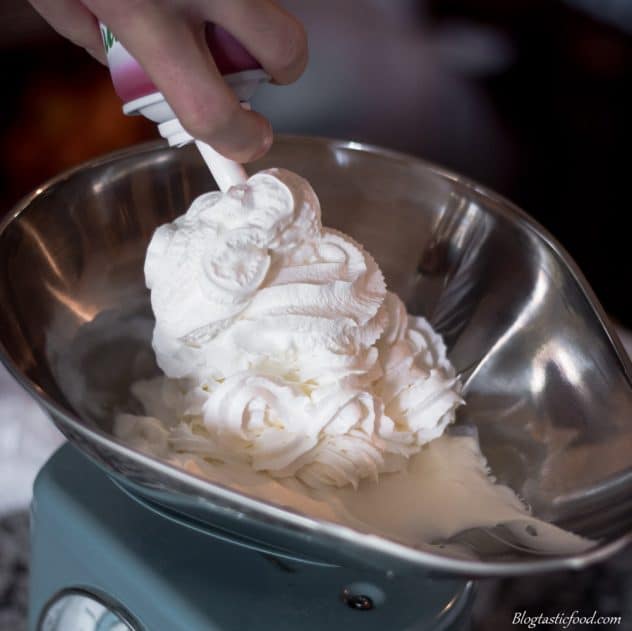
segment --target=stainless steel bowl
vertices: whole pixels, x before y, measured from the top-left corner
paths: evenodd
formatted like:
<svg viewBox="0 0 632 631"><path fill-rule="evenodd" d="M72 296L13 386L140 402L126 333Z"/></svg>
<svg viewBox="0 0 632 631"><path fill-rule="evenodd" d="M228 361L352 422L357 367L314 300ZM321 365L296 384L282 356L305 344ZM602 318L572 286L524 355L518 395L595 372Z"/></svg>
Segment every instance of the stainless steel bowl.
<svg viewBox="0 0 632 631"><path fill-rule="evenodd" d="M44 406L63 433L98 463L124 488L164 514L211 524L216 533L247 545L323 563L352 563L387 569L474 575L524 574L549 569L578 568L611 555L632 539L632 367L602 310L578 269L549 234L508 201L466 180L412 157L356 143L297 137L279 137L268 157L250 167L284 166L309 178L322 202L324 223L345 231L364 244L381 265L391 288L405 300L410 312L424 314L444 336L453 362L465 379L467 403L458 422L476 424L484 452L496 476L529 502L537 515L600 541L598 547L583 555L542 558L474 539L481 560L456 558L437 548L413 549L390 539L366 535L269 505L198 478L128 448L110 435L114 411L132 404L128 397L130 381L156 371L149 343L152 323L142 271L145 248L155 227L182 213L195 196L215 186L193 147L175 151L158 144L140 146L89 162L51 181L23 200L3 223L0 233L0 336L2 359L26 389Z"/></svg>

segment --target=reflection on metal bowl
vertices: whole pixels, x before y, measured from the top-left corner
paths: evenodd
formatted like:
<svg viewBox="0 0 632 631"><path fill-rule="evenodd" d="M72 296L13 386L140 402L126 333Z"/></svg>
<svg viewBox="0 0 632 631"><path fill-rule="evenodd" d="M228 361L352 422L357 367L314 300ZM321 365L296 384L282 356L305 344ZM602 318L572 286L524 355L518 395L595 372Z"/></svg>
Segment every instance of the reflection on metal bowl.
<svg viewBox="0 0 632 631"><path fill-rule="evenodd" d="M632 450L632 368L598 303L573 263L545 231L505 200L465 180L411 157L355 143L296 137L278 137L271 153L250 169L281 165L308 178L322 201L324 224L340 229L364 244L381 266L391 289L403 298L410 312L425 315L446 340L451 360L464 379L467 403L458 422L475 424L493 473L532 505L535 514L601 542L595 549L581 555L540 558L486 544L479 548L480 560L457 559L438 549L414 549L383 537L366 537L350 529L287 511L202 480L119 444L110 433L114 411L129 406L129 383L156 372L150 345L152 318L142 272L145 249L155 227L182 213L194 197L214 186L193 146L176 151L159 144L143 145L88 163L44 185L17 207L0 230L0 337L3 360L22 383L43 404L66 436L108 471L121 486L162 510L200 520L238 539L318 561L394 569L474 575L517 574L584 565L609 556L629 542L632 520L630 454Z"/></svg>

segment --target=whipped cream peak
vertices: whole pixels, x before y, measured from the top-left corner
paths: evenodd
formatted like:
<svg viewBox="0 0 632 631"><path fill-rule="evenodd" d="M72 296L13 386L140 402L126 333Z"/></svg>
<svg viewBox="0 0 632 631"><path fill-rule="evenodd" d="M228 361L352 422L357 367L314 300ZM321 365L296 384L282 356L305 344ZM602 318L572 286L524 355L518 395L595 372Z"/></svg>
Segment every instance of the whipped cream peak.
<svg viewBox="0 0 632 631"><path fill-rule="evenodd" d="M319 201L307 180L282 169L273 169L253 175L247 182L224 193L214 192L199 196L183 216L157 230L147 251L145 273L156 321L153 343L158 363L167 376L170 422L169 445L176 451L244 465L278 478L297 477L309 485L357 486L362 478L376 478L382 472L401 470L423 444L441 435L463 399L442 341L423 318L409 317L401 300L388 291L380 268L360 244L342 233L322 227Z"/></svg>
<svg viewBox="0 0 632 631"><path fill-rule="evenodd" d="M146 283L152 294L152 306L160 327L160 337L180 339L186 344L196 346L204 339L212 338L236 315L242 310L266 278L274 251L281 251L299 244L301 235L317 237L321 229L319 203L308 184L292 173L277 168L254 175L244 185L233 187L225 194L213 192L198 197L186 213L170 224L162 226L155 232L148 248L145 264Z"/></svg>

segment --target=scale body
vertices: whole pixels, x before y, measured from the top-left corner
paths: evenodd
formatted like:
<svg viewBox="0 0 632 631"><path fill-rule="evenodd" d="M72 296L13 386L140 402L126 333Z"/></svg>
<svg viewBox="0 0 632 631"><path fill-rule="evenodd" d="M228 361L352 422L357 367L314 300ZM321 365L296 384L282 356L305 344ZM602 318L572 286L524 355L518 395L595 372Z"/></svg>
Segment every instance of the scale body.
<svg viewBox="0 0 632 631"><path fill-rule="evenodd" d="M278 631L344 630L453 630L466 628L474 592L471 581L404 576L333 566L307 560L281 558L219 539L212 532L161 516L120 489L104 472L68 443L57 451L40 472L35 484L31 516L31 538L32 552L28 631L210 631L274 629Z"/></svg>

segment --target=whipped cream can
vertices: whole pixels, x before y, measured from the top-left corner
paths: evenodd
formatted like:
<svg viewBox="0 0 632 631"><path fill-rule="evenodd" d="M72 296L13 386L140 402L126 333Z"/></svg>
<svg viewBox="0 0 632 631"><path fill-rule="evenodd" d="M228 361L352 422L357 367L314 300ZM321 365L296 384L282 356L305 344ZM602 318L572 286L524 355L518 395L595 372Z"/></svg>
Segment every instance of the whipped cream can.
<svg viewBox="0 0 632 631"><path fill-rule="evenodd" d="M123 102L123 112L128 115L140 114L158 124L159 133L168 140L170 145L180 146L194 140L182 127L175 114L162 94L135 58L131 55L108 27L101 22L100 28L109 68L115 90ZM207 23L206 38L208 47L220 72L242 102L247 102L261 83L267 81L269 77L261 68L257 61L232 35L220 27Z"/></svg>

